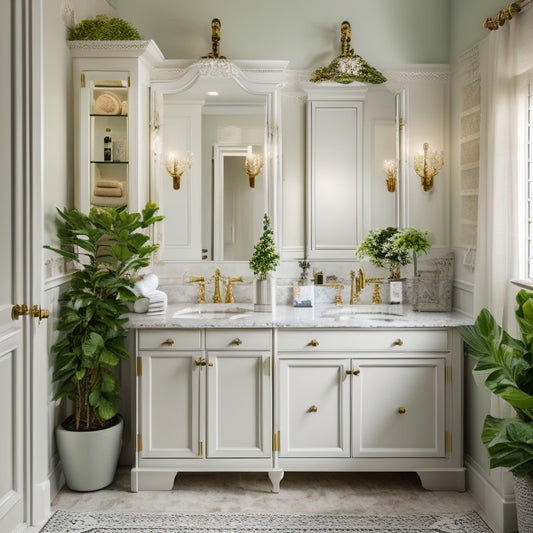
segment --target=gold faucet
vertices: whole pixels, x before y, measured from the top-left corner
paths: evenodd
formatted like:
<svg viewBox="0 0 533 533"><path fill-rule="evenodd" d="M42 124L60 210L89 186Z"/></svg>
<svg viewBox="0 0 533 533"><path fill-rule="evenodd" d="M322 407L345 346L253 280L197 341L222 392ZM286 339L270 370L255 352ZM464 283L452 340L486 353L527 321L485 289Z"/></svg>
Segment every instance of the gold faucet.
<svg viewBox="0 0 533 533"><path fill-rule="evenodd" d="M242 282L243 280L242 276L234 278L229 277L225 279L227 279L226 289L225 302L226 303L234 303L234 297L232 287L232 283L237 282Z"/></svg>
<svg viewBox="0 0 533 533"><path fill-rule="evenodd" d="M205 281L204 277L190 277L189 280L190 283L198 283L198 292L197 303L206 303L205 296Z"/></svg>
<svg viewBox="0 0 533 533"><path fill-rule="evenodd" d="M221 276L220 271L218 268L215 270L214 279L214 289L213 302L216 303L221 303L220 288L220 278Z"/></svg>
<svg viewBox="0 0 533 533"><path fill-rule="evenodd" d="M335 302L336 305L341 305L343 304L342 299L342 292L344 288L344 285L340 283L327 283L323 285L325 286L329 286L335 288L336 291Z"/></svg>
<svg viewBox="0 0 533 533"><path fill-rule="evenodd" d="M384 283L384 278L367 278L366 282L370 283L374 283L374 286L372 296L372 304L380 304L382 303L382 299L380 291L380 284Z"/></svg>
<svg viewBox="0 0 533 533"><path fill-rule="evenodd" d="M359 303L360 299L360 294L362 290L366 287L366 277L363 270L360 268L357 275L355 273L353 269L350 272L351 287L350 294L350 304L354 304Z"/></svg>

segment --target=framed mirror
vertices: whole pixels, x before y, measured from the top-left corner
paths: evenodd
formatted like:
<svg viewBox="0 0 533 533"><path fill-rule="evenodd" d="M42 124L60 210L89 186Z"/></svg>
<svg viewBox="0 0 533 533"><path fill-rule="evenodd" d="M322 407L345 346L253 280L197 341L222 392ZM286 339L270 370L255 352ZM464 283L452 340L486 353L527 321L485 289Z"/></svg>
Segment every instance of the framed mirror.
<svg viewBox="0 0 533 533"><path fill-rule="evenodd" d="M160 225L156 238L160 245L157 261L166 263L201 260L248 260L262 229L263 213L268 213L276 229L276 200L280 172L279 97L278 90L287 61L231 61L219 59L203 59L195 62L171 61L154 73L151 88L152 137L151 158L151 196L158 204L165 219ZM180 178L179 190L165 165L171 152L177 160L189 162ZM246 158L253 155L261 158L262 165L252 188L246 166Z"/></svg>

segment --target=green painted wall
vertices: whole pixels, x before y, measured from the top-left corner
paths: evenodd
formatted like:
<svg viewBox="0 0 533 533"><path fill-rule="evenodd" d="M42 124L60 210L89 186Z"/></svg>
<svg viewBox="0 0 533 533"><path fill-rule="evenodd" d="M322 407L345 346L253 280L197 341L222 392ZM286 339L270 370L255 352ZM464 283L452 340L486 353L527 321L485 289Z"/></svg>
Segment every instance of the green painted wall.
<svg viewBox="0 0 533 533"><path fill-rule="evenodd" d="M218 17L222 24L221 53L233 59L288 59L290 69L307 69L325 65L340 52L340 25L345 19L350 22L352 29L352 45L355 51L372 64L386 66L415 63L447 63L449 59L449 0L269 0L263 3L256 0L204 0L193 2L189 0L109 0L116 8L118 16L127 20L138 28L143 38L154 39L167 58L198 58L211 50L211 19Z"/></svg>

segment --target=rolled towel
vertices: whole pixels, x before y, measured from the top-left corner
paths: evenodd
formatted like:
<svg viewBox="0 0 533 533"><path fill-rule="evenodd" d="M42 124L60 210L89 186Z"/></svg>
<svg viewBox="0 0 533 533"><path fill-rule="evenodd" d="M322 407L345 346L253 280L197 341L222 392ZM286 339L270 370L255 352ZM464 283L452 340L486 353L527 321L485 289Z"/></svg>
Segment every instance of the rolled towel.
<svg viewBox="0 0 533 533"><path fill-rule="evenodd" d="M118 180L96 179L95 186L95 187L104 188L124 188L124 182L122 182Z"/></svg>
<svg viewBox="0 0 533 533"><path fill-rule="evenodd" d="M141 295L148 297L153 292L157 289L159 281L157 276L152 273L146 275L135 283L135 288L139 291Z"/></svg>
<svg viewBox="0 0 533 533"><path fill-rule="evenodd" d="M120 187L101 187L95 186L93 192L94 196L113 197L123 197L123 189Z"/></svg>

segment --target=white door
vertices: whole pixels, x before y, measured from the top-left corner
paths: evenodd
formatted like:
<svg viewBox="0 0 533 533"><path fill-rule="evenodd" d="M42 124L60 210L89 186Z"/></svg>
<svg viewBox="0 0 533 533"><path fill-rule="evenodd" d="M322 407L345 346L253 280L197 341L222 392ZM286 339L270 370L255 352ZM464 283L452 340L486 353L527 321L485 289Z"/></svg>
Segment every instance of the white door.
<svg viewBox="0 0 533 533"><path fill-rule="evenodd" d="M279 364L280 416L280 427L281 457L350 457L350 383L346 373L350 366L349 359L327 359L280 359Z"/></svg>
<svg viewBox="0 0 533 533"><path fill-rule="evenodd" d="M41 2L11 0L0 5L1 66L4 73L10 73L0 79L0 117L0 158L3 166L2 193L0 197L0 244L4 253L4 259L0 264L0 415L0 531L11 532L25 525L35 525L47 518L50 508L50 495L48 477L48 432L47 428L48 362L46 351L46 324L28 316L12 321L11 310L14 304L30 307L42 303L41 267L42 263L42 208L40 199L42 168L42 90L40 47L42 43L41 26L42 17Z"/></svg>
<svg viewBox="0 0 533 533"><path fill-rule="evenodd" d="M207 457L247 457L271 457L271 393L270 356L257 352L208 352L207 363Z"/></svg>

